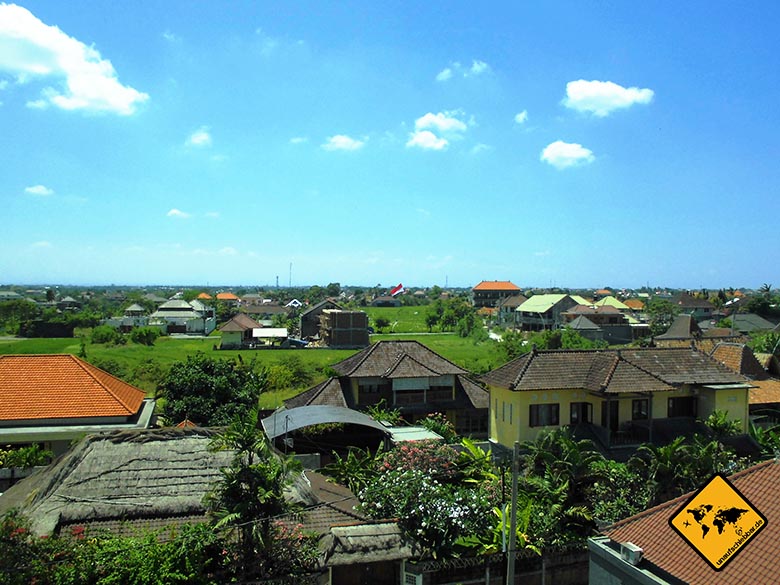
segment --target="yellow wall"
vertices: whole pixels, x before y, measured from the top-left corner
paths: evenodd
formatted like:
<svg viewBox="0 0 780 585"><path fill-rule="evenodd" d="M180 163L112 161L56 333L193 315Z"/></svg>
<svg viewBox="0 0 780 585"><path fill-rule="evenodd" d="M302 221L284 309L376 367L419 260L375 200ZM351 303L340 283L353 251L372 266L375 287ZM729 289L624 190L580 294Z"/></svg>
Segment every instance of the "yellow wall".
<svg viewBox="0 0 780 585"><path fill-rule="evenodd" d="M583 390L571 389L548 391L529 391L513 392L505 389L490 387L489 434L491 440L509 448L517 441L534 440L541 430L558 428L554 426L530 427L530 405L555 403L559 405L559 426L567 426L570 422L571 404L575 402L587 402L593 405L592 422L600 427L601 421L602 399ZM741 422L743 429L747 429L748 413L748 393L747 389L719 390L697 389L693 393L688 386L671 391L653 393L651 415L653 419L668 418L668 399L675 397L698 396L698 418L704 419L716 409L726 411L730 419L735 419ZM644 397L637 395L612 396L618 403L619 426L623 423L632 420L632 400Z"/></svg>
<svg viewBox="0 0 780 585"><path fill-rule="evenodd" d="M530 427L530 405L535 404L546 404L555 403L559 404L559 426L569 425L570 420L571 402L590 402L593 406L593 422L598 422L600 414L598 400L584 391L572 389L549 391L532 391L514 392L499 388L490 388L489 431L491 440L511 448L515 441L533 440L541 430L558 428L554 426L546 426Z"/></svg>
<svg viewBox="0 0 780 585"><path fill-rule="evenodd" d="M726 411L728 420L736 420L740 421L742 430L747 432L748 426L748 412L749 394L748 390L742 389L722 389L718 390L702 389L700 393L699 408L699 418L703 419L710 415L714 410Z"/></svg>

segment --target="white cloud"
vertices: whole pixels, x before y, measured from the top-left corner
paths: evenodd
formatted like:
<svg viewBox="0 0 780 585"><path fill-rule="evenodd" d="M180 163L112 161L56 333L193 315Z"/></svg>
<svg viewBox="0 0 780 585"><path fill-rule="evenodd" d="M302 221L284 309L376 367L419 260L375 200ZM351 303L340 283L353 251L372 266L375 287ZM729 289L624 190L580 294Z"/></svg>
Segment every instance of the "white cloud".
<svg viewBox="0 0 780 585"><path fill-rule="evenodd" d="M49 196L54 194L55 192L54 190L43 185L39 185L29 186L24 189L25 193L32 195L41 196Z"/></svg>
<svg viewBox="0 0 780 585"><path fill-rule="evenodd" d="M9 83L8 80L0 80L0 91L5 90L8 86Z"/></svg>
<svg viewBox="0 0 780 585"><path fill-rule="evenodd" d="M490 71L490 66L483 61L479 60L474 60L471 67L466 75L466 76L473 75L480 75Z"/></svg>
<svg viewBox="0 0 780 585"><path fill-rule="evenodd" d="M212 145L212 138L210 132L210 128L207 126L201 126L190 135L187 140L187 145L195 147L207 147Z"/></svg>
<svg viewBox="0 0 780 585"><path fill-rule="evenodd" d="M33 248L48 248L52 247L52 244L48 241L38 241L31 244L32 249Z"/></svg>
<svg viewBox="0 0 780 585"><path fill-rule="evenodd" d="M467 124L455 116L464 114L460 111L446 111L435 114L429 112L419 118L415 122L415 127L417 130L433 128L441 132L448 133L464 132L467 128Z"/></svg>
<svg viewBox="0 0 780 585"><path fill-rule="evenodd" d="M219 212L215 212L211 211L213 212L206 212L204 215L209 218L215 219L220 217L220 213Z"/></svg>
<svg viewBox="0 0 780 585"><path fill-rule="evenodd" d="M181 42L181 38L177 35L168 30L166 30L166 31L162 33L162 37L168 42L173 44L175 43L179 43Z"/></svg>
<svg viewBox="0 0 780 585"><path fill-rule="evenodd" d="M362 148L365 144L365 140L355 139L345 135L335 135L328 138L326 142L321 147L326 150L331 151L341 150L352 151Z"/></svg>
<svg viewBox="0 0 780 585"><path fill-rule="evenodd" d="M119 82L114 67L110 61L101 57L99 51L66 34L57 27L46 25L25 8L12 4L0 4L0 70L16 76L20 84L36 78L44 78L59 85L59 90L49 86L41 92L42 99L29 101L27 106L35 108L51 105L66 110L79 110L131 115L149 96Z"/></svg>
<svg viewBox="0 0 780 585"><path fill-rule="evenodd" d="M441 82L450 80L455 74L459 75L465 78L474 76L478 76L491 71L490 65L483 61L474 59L470 67L465 67L459 62L453 62L438 73L436 77L437 81Z"/></svg>
<svg viewBox="0 0 780 585"><path fill-rule="evenodd" d="M230 256L239 254L238 253L238 251L234 248L229 246L225 246L227 247L224 247L219 250L219 254L224 255L230 255Z"/></svg>
<svg viewBox="0 0 780 585"><path fill-rule="evenodd" d="M166 213L167 217L171 217L183 219L189 218L190 214L186 212L180 210L176 208L173 208Z"/></svg>
<svg viewBox="0 0 780 585"><path fill-rule="evenodd" d="M442 82L451 79L453 73L451 68L447 67L438 73L436 77L436 81Z"/></svg>
<svg viewBox="0 0 780 585"><path fill-rule="evenodd" d="M406 143L406 147L410 148L414 147L431 150L444 150L449 144L448 140L437 136L432 132L428 130L421 130L410 134L409 139Z"/></svg>
<svg viewBox="0 0 780 585"><path fill-rule="evenodd" d="M595 159L592 151L576 143L567 143L559 140L548 145L541 153L540 160L549 164L560 170L575 166L592 163Z"/></svg>
<svg viewBox="0 0 780 585"><path fill-rule="evenodd" d="M566 107L583 112L590 112L599 117L605 117L615 110L629 107L635 104L648 104L652 99L655 93L650 89L642 89L635 87L626 88L610 81L587 81L582 79L567 83L567 97L562 101Z"/></svg>
<svg viewBox="0 0 780 585"><path fill-rule="evenodd" d="M299 137L294 137L290 139L290 143L293 144L302 144L308 142L308 137L304 137L298 136Z"/></svg>
<svg viewBox="0 0 780 585"><path fill-rule="evenodd" d="M482 143L479 143L472 147L471 152L473 154L478 154L478 153L487 151L492 150L492 147L486 144Z"/></svg>
<svg viewBox="0 0 780 585"><path fill-rule="evenodd" d="M515 115L514 120L517 124L524 124L528 119L528 115L527 110L523 110L523 111Z"/></svg>

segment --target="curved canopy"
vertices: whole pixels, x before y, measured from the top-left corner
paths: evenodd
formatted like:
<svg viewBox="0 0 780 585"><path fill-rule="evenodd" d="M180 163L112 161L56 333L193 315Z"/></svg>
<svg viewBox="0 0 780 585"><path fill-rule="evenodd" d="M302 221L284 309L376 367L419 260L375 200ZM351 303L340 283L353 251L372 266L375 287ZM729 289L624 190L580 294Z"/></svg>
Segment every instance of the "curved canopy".
<svg viewBox="0 0 780 585"><path fill-rule="evenodd" d="M313 405L287 409L281 409L276 411L270 416L261 421L264 430L269 439L273 439L277 437L304 427L317 424L334 423L353 424L371 427L386 434L390 434L388 428L367 415L355 410L343 407L322 405Z"/></svg>

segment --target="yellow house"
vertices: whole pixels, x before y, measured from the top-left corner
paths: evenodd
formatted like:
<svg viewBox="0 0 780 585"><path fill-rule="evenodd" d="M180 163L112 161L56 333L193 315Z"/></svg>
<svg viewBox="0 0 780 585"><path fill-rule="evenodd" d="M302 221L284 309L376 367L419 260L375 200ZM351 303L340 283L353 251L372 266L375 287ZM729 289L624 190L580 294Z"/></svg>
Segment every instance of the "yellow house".
<svg viewBox="0 0 780 585"><path fill-rule="evenodd" d="M493 443L511 448L514 442L535 439L540 430L568 426L578 426L606 448L663 440L694 430L696 418L705 418L715 410L725 411L730 419L738 420L747 430L748 416L748 392L751 386L746 379L695 348L598 350L568 350L532 351L484 375L482 380L490 390L489 435Z"/></svg>

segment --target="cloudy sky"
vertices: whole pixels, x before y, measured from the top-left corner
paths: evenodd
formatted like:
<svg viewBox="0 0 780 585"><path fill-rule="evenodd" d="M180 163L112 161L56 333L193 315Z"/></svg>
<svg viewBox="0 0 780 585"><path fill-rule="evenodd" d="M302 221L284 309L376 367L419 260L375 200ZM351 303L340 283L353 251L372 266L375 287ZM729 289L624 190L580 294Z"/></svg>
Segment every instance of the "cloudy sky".
<svg viewBox="0 0 780 585"><path fill-rule="evenodd" d="M472 286L483 279L511 280L521 286L598 286L753 287L779 281L780 227L780 85L778 61L780 9L776 3L681 2L221 2L52 0L0 5L0 283L137 284L324 284Z"/></svg>

